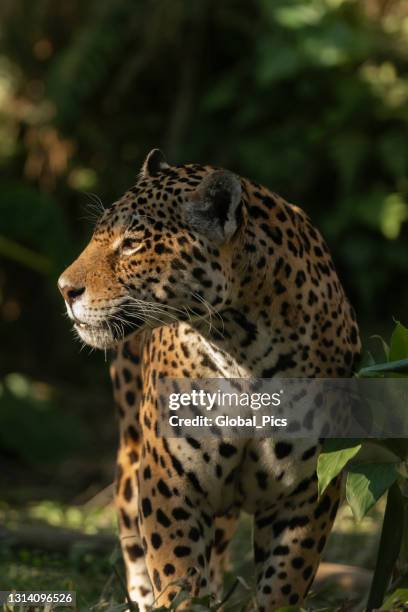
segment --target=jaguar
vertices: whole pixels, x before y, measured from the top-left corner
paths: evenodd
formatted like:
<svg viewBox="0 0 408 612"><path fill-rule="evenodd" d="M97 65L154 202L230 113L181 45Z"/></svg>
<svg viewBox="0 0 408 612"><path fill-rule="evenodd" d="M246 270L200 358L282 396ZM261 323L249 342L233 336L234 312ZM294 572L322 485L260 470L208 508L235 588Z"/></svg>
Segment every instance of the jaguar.
<svg viewBox="0 0 408 612"><path fill-rule="evenodd" d="M333 378L350 376L361 348L355 314L347 299L324 240L304 211L265 187L222 168L199 164L169 165L158 148L149 152L134 186L102 213L87 247L59 278L58 284L77 335L87 345L113 353L110 369L120 429L116 484L116 502L128 593L143 612L153 606L169 606L182 588L193 596L220 597L227 550L242 510L252 516L257 609L264 612L288 605L301 605L310 589L339 504L341 478L334 479L322 495L318 494L316 468L321 439L276 437L268 438L172 437L159 434L158 391L160 379L251 378L297 377L302 378Z"/></svg>

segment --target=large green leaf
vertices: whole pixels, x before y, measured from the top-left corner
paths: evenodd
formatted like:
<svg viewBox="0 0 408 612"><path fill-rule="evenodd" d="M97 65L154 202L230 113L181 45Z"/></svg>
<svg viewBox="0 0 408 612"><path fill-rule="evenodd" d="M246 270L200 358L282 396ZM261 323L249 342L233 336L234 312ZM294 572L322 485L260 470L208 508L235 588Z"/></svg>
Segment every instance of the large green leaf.
<svg viewBox="0 0 408 612"><path fill-rule="evenodd" d="M322 451L318 459L317 470L319 495L321 495L330 483L341 471L350 460L357 454L361 447L360 441L353 439L328 439L325 443Z"/></svg>
<svg viewBox="0 0 408 612"><path fill-rule="evenodd" d="M397 322L396 326L393 332L391 339L389 357L389 361L393 361L408 360L408 329L399 322Z"/></svg>
<svg viewBox="0 0 408 612"><path fill-rule="evenodd" d="M396 480L399 474L397 469L398 463L373 463L368 464L353 466L350 470L347 476L346 491L347 500L353 512L354 517L358 520L361 520L377 501Z"/></svg>

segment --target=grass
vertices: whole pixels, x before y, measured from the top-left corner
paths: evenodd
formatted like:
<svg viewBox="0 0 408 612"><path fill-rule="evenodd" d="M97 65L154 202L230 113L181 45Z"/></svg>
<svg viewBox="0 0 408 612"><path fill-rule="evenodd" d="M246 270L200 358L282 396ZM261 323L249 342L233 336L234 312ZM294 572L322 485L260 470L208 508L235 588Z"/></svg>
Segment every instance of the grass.
<svg viewBox="0 0 408 612"><path fill-rule="evenodd" d="M65 553L40 551L2 546L0 553L0 590L69 590L77 592L77 611L120 611L125 600L124 579L124 570L118 546L114 544L106 553L100 554L91 549L86 542L72 545ZM11 508L4 504L0 508L0 522L10 529L17 529L21 526L48 526L57 529L74 529L84 534L116 534L116 520L113 508L109 505L104 508L93 508L64 505L48 501L41 501L19 509ZM368 568L372 568L378 536L381 509L373 512L359 525L354 522L348 509L345 505L340 511L325 554L325 560L358 565ZM225 607L229 612L239 611L251 595L248 590L252 585L252 564L250 546L251 522L244 517L231 546L231 564L226 573L226 592L235 583L237 575L244 578L238 582ZM307 610L337 609L350 610L359 608L347 604L344 590L330 586L310 595L307 604ZM359 606L365 593L359 593ZM346 594L349 599L355 597L351 592Z"/></svg>
<svg viewBox="0 0 408 612"><path fill-rule="evenodd" d="M106 577L112 571L108 559L102 559L90 554L85 554L78 558L66 558L60 555L22 550L17 553L3 550L0 558L1 590L7 590L11 589L29 591L35 590L66 591L77 591L78 608L82 610L89 610L95 602L97 602L106 585Z"/></svg>

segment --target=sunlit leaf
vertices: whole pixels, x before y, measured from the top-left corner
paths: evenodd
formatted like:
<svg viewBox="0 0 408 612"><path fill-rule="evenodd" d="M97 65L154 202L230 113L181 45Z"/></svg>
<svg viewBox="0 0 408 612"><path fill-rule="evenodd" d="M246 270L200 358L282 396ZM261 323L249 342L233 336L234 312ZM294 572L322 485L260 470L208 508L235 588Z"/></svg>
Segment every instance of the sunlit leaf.
<svg viewBox="0 0 408 612"><path fill-rule="evenodd" d="M323 493L332 480L340 473L345 466L358 452L361 448L361 443L354 439L347 439L343 440L337 439L330 439L325 442L323 449L318 458L317 471L319 496Z"/></svg>

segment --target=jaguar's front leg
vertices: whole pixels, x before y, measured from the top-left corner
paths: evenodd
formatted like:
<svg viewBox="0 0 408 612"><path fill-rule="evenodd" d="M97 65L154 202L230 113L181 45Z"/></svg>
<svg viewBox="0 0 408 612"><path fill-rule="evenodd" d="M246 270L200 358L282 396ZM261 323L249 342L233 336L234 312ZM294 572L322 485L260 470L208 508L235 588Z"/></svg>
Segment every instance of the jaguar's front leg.
<svg viewBox="0 0 408 612"><path fill-rule="evenodd" d="M119 414L120 436L117 465L116 493L115 500L118 513L120 540L126 572L128 594L131 600L137 603L141 612L146 611L153 602L153 592L145 561L143 546L139 529L139 502L137 473L140 465L141 431L139 424L139 408L141 392L140 339L135 338L123 344L119 349L116 357L111 367L111 376L114 388L114 395Z"/></svg>
<svg viewBox="0 0 408 612"><path fill-rule="evenodd" d="M138 463L131 463L136 451L133 445L123 441L118 454L118 466L116 500L116 504L118 512L120 541L126 572L127 589L130 599L138 604L140 612L144 612L153 602L153 592L145 561L142 540L139 528L137 476Z"/></svg>
<svg viewBox="0 0 408 612"><path fill-rule="evenodd" d="M210 573L210 561L214 535L214 517L206 497L206 493L201 487L199 481L186 472L176 458L162 450L162 440L157 440L154 448L150 445L146 447L139 471L139 485L140 531L145 549L146 564L153 587L156 606L169 606L179 592L185 589L193 597L211 594ZM185 602L179 608L186 607L189 603Z"/></svg>

